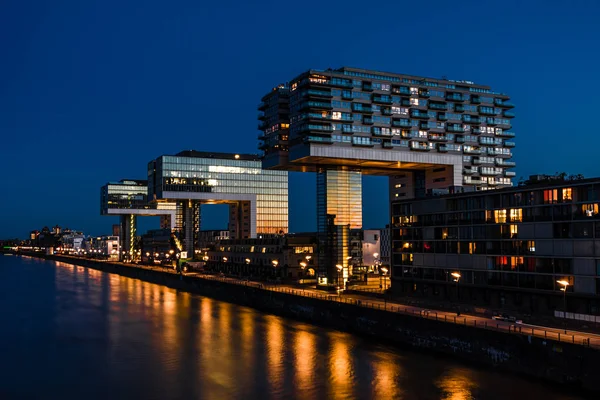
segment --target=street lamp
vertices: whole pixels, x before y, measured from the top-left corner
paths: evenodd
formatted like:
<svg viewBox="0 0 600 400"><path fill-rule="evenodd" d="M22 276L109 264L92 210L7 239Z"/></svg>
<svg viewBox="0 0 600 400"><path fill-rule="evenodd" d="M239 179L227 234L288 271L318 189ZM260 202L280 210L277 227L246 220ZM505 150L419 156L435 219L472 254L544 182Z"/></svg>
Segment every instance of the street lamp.
<svg viewBox="0 0 600 400"><path fill-rule="evenodd" d="M461 277L461 274L458 272L453 272L450 274L454 279L454 280L456 283L457 299L457 303L459 303L459 281ZM457 314L460 315L460 306L461 305L457 304L457 310L458 308Z"/></svg>
<svg viewBox="0 0 600 400"><path fill-rule="evenodd" d="M339 264L337 264L336 267L338 272L337 275L337 284L339 290L339 288L340 273L343 269L343 266Z"/></svg>
<svg viewBox="0 0 600 400"><path fill-rule="evenodd" d="M561 285L562 285L561 291L563 291L563 297L564 319L565 333L567 333L566 324L567 320L566 322L567 314L566 316L567 311L566 306L566 295L567 287L569 286L569 282L565 280L557 280L556 282Z"/></svg>
<svg viewBox="0 0 600 400"><path fill-rule="evenodd" d="M386 290L387 288L386 277L386 273L387 275L388 269L386 267L382 267L380 268L383 274L383 289Z"/></svg>

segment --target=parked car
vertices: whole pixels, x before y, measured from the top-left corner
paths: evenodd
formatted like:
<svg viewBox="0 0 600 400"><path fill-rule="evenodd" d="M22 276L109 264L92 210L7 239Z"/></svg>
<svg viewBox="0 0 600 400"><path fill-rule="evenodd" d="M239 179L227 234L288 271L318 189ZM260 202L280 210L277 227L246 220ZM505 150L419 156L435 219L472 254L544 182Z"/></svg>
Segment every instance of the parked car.
<svg viewBox="0 0 600 400"><path fill-rule="evenodd" d="M505 321L513 323L517 323L519 324L523 322L515 317L507 314L499 314L497 315L492 316L492 319L500 321Z"/></svg>

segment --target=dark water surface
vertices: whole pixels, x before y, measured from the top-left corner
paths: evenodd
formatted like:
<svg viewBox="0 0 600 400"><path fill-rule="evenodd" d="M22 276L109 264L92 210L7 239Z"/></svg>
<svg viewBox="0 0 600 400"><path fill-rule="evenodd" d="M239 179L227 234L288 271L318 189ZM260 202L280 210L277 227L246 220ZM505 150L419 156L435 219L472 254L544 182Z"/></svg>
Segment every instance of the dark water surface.
<svg viewBox="0 0 600 400"><path fill-rule="evenodd" d="M574 399L540 382L465 366L448 359L401 350L347 334L261 313L255 310L123 277L67 264L13 256L0 256L0 399L297 399L506 399Z"/></svg>

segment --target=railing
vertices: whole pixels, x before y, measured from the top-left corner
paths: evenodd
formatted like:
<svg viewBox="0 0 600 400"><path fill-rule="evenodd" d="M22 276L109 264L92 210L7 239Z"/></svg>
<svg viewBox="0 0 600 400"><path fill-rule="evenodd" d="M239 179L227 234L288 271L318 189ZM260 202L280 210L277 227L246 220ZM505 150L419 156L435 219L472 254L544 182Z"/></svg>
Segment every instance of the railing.
<svg viewBox="0 0 600 400"><path fill-rule="evenodd" d="M436 321L512 334L537 337L560 342L576 344L591 347L600 348L600 338L591 342L590 338L578 333L567 334L556 331L550 331L542 328L523 326L516 324L504 324L481 317L450 315L446 312L429 310L420 310L393 303L388 304L385 299L376 301L357 299L343 295L324 293L323 294L296 288L282 287L276 284L266 284L223 277L219 277L208 275L202 275L203 278L210 276L210 279L236 284L292 295L306 297L326 301L330 301L378 310L402 314Z"/></svg>
<svg viewBox="0 0 600 400"><path fill-rule="evenodd" d="M300 288L283 287L279 284L266 282L265 283L223 276L212 275L204 273L193 272L189 274L182 274L191 278L199 278L275 292L327 301L342 303L350 305L406 315L414 317L459 325L511 334L536 337L559 342L581 345L588 347L600 348L600 335L594 335L593 341L586 333L572 331L568 333L559 329L551 330L533 326L524 326L517 324L502 324L496 321L491 321L484 317L449 315L454 313L437 310L418 309L395 303L388 303L387 299L375 300L356 299L349 296L330 293L319 293L313 290L307 290ZM102 263L125 266L125 267L151 270L176 275L180 273L171 268L97 260L91 260ZM64 258L81 259L88 259L74 256L59 255Z"/></svg>

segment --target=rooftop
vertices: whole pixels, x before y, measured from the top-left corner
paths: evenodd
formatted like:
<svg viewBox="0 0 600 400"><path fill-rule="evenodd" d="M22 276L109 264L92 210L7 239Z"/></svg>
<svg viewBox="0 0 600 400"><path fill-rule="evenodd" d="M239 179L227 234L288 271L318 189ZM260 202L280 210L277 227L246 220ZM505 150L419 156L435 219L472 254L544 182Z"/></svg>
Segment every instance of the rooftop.
<svg viewBox="0 0 600 400"><path fill-rule="evenodd" d="M185 150L176 154L175 156L185 157L204 158L222 159L229 160L257 161L261 160L260 156L257 154L226 153L216 152L205 152L193 150Z"/></svg>

